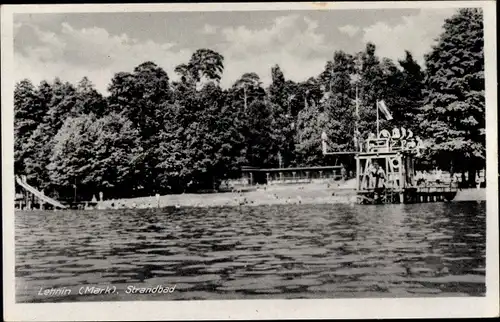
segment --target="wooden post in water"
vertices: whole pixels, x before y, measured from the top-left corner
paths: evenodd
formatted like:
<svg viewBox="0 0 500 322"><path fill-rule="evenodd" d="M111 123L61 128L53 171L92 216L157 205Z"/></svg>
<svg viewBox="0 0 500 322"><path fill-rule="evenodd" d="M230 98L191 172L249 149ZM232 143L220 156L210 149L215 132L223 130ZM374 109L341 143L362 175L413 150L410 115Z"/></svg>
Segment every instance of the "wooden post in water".
<svg viewBox="0 0 500 322"><path fill-rule="evenodd" d="M40 209L43 210L45 209L45 202L40 199ZM43 195L45 195L45 191L43 190L41 191Z"/></svg>
<svg viewBox="0 0 500 322"><path fill-rule="evenodd" d="M354 157L356 158L356 189L359 190L360 188L359 184L360 170L361 172L360 165L360 161L358 157L359 156Z"/></svg>
<svg viewBox="0 0 500 322"><path fill-rule="evenodd" d="M30 199L29 201L30 196L28 191L26 191L25 199L26 201L25 200L26 205L25 209L28 210L30 210Z"/></svg>

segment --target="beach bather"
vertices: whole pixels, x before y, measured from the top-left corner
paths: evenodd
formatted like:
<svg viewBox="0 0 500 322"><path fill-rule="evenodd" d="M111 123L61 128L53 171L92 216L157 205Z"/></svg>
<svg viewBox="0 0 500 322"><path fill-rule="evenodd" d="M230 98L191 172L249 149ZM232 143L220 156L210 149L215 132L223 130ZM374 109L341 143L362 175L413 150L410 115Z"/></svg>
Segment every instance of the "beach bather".
<svg viewBox="0 0 500 322"><path fill-rule="evenodd" d="M476 176L475 178L477 190L479 190L481 186L481 179L478 172L477 174L476 172Z"/></svg>

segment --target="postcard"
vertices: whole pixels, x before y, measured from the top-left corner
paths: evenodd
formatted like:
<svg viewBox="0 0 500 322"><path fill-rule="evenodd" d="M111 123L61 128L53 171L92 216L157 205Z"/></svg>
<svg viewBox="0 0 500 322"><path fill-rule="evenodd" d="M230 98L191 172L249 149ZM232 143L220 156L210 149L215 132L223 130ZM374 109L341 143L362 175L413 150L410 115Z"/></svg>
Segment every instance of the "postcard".
<svg viewBox="0 0 500 322"><path fill-rule="evenodd" d="M379 2L354 2L40 5L2 5L2 147L4 286L5 320L10 321L52 321L331 318L485 317L499 316L498 235L496 21L494 1Z"/></svg>

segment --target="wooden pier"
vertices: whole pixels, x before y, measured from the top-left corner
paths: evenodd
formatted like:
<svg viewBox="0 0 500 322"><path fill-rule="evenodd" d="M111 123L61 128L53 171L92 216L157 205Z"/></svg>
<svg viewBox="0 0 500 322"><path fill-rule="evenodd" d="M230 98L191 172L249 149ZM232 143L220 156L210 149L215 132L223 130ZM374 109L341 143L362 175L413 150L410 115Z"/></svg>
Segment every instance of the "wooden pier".
<svg viewBox="0 0 500 322"><path fill-rule="evenodd" d="M417 180L415 166L418 160L420 146L418 140L411 138L405 140L388 136L370 137L365 142L365 146L359 151L353 153L356 161L356 193L360 204L408 203L452 201L458 192L458 185L452 181L447 183L423 181ZM338 154L338 152L327 152L326 136L323 136L323 154Z"/></svg>

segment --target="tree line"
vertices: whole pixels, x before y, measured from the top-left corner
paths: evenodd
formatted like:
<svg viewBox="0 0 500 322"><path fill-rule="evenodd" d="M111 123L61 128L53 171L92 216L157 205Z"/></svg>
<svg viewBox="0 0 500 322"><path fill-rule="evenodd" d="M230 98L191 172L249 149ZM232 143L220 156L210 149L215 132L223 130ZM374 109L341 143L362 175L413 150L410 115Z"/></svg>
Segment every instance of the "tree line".
<svg viewBox="0 0 500 322"><path fill-rule="evenodd" d="M37 87L29 79L16 83L14 95L15 125L15 173L26 175L28 182L50 194L71 195L75 184L79 190L79 195L87 197L101 190L108 196L125 197L163 193L176 193L217 188L223 180L240 177L241 166L270 167L329 165L332 161L321 154L321 134L324 130L337 150L355 150L353 124L357 121L362 137L376 130L376 99L384 99L395 120L381 122L381 127L403 126L426 140L424 164L455 172L469 172L469 178L485 165L485 125L483 25L481 9L462 9L444 22L444 31L425 57L425 70L417 63L409 51L397 62L377 56L375 45L368 43L363 51L352 54L337 50L321 73L302 82L288 80L278 65L271 67L272 83L265 88L256 72L245 73L230 88L224 89L218 84L224 72L224 56L210 49L200 49L193 53L189 61L174 68L180 79L173 82L164 70L153 62L144 62L129 72L116 72L108 87L109 95L105 97L95 89L86 77L75 85L56 78L53 82L42 81ZM356 97L359 98L359 119L355 118Z"/></svg>

